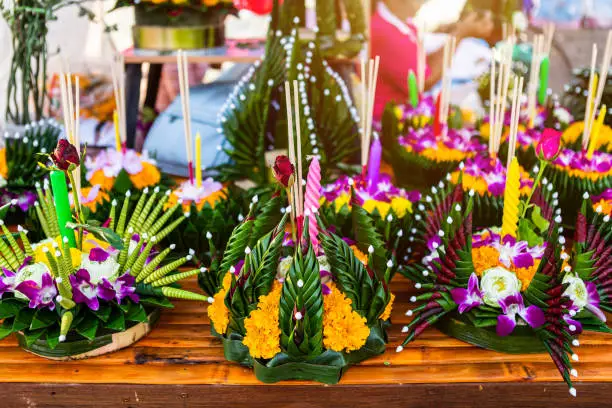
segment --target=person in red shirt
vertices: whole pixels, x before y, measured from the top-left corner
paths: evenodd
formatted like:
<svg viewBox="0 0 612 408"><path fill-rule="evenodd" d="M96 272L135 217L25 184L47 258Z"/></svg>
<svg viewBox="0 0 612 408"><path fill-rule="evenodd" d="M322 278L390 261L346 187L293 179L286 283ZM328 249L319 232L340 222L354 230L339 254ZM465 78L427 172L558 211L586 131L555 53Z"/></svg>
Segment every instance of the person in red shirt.
<svg viewBox="0 0 612 408"><path fill-rule="evenodd" d="M379 77L374 109L374 118L380 118L384 109L385 104L391 101L402 102L408 99L407 77L410 70L417 73L418 35L416 26L410 21L424 2L423 0L375 0L371 20L371 56L380 56ZM474 12L467 15L453 27L449 34L456 36L458 44L465 37L489 38L494 29L493 18L491 12L479 13ZM440 81L442 76L443 52L443 47L427 56L427 62L425 88L428 89Z"/></svg>

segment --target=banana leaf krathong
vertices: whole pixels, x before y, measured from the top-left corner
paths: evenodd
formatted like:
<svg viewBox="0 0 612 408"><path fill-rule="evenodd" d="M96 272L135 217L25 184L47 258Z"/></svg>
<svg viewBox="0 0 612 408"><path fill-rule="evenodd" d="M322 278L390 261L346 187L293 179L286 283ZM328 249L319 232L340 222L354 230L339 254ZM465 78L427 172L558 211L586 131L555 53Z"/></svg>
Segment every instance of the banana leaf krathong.
<svg viewBox="0 0 612 408"><path fill-rule="evenodd" d="M396 174L411 174L410 181L398 180L401 186L411 189L425 190L441 181L446 174L456 169L460 162L485 150L485 146L480 143L473 131L463 128L461 124L453 125L449 118L449 129L446 137L434 134L434 128L431 124L432 119L425 116L405 116L402 110L390 102L385 108L382 119L382 136L385 158L392 164Z"/></svg>
<svg viewBox="0 0 612 408"><path fill-rule="evenodd" d="M553 185L558 186L559 192L559 203L564 212L573 216L566 220L570 226L574 225L575 219L573 215L578 213L580 209L580 200L585 194L595 196L601 194L607 189L612 187L612 154L599 151L595 151L592 158L587 158L587 153L581 150L575 151L568 149L563 149L560 156L550 165L546 167L544 174Z"/></svg>
<svg viewBox="0 0 612 408"><path fill-rule="evenodd" d="M36 196L34 190L35 183L39 182L46 177L46 171L38 166L38 153L49 153L54 149L61 131L56 122L51 120L44 120L27 125L23 135L14 135L5 139L5 147L0 150L0 205L8 204L12 200L17 200L17 206L12 206L11 213L21 212L21 216L16 219L23 223L23 217L34 203Z"/></svg>
<svg viewBox="0 0 612 408"><path fill-rule="evenodd" d="M201 273L200 269L181 272L177 270L192 259L192 253L169 262L174 245L163 249L157 244L184 222L185 217L170 222L172 214L180 210L180 204L165 211L161 209L167 197L159 192L143 193L135 203L127 196L121 205L112 205L106 222L101 225L93 220L84 219L85 225L74 222L66 225L84 236L72 247L67 237L61 235L52 193L46 185L38 190L38 205L36 209L42 231L47 238L39 242L31 242L25 229L19 227L18 236L14 238L2 222L1 227L4 235L0 242L0 295L0 315L4 319L0 331L1 339L15 332L24 349L48 358L57 359L83 358L97 355L124 347L147 334L159 315L159 308L172 307L171 298L205 301L207 297L181 289L178 284L181 280ZM129 335L128 342L121 334Z"/></svg>
<svg viewBox="0 0 612 408"><path fill-rule="evenodd" d="M208 310L215 333L223 340L226 359L254 368L258 380L268 383L291 379L304 379L333 384L338 382L343 373L350 365L384 352L387 337L385 332L393 298L387 285L394 268L394 262L378 262L372 247L365 256L339 236L326 230L322 219L318 218L320 250L317 254L309 237L308 215L303 220L304 230L298 244L286 239L285 235L289 214L283 211L281 222L264 231L256 227L256 221L260 219L253 205L251 212L232 234L219 269L211 271L222 283ZM259 230L264 234L253 242L253 232ZM333 318L342 315L341 321Z"/></svg>
<svg viewBox="0 0 612 408"><path fill-rule="evenodd" d="M401 270L423 293L412 298L416 307L405 314L415 317L403 330L407 337L398 348L399 352L431 325L448 334L480 347L507 353L533 353L547 351L569 387L572 395L576 394L570 377L578 375L571 365L578 358L571 349L578 344L576 337L579 331L574 319L579 316L572 311L575 304L568 293L563 264L569 258L565 251L565 239L561 233L561 212L554 204L556 193L548 181L544 181L536 189L524 217L520 217L517 237L507 235L502 238L498 229L491 226L483 230L473 228L473 218L476 192L465 192L459 185L449 185L425 197L417 207L415 218L415 233L407 238L412 242L410 265Z"/></svg>

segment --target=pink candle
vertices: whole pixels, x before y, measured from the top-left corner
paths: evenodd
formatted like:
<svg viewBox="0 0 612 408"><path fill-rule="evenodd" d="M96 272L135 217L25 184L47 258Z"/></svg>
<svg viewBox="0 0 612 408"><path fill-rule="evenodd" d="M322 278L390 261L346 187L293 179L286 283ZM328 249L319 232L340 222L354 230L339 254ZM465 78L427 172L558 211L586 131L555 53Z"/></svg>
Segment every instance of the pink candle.
<svg viewBox="0 0 612 408"><path fill-rule="evenodd" d="M315 156L311 162L309 168L307 179L305 201L305 212L307 211L309 215L309 234L312 245L316 254L318 252L319 242L317 238L318 232L318 226L316 218L316 213L320 207L321 187L321 168L318 160Z"/></svg>

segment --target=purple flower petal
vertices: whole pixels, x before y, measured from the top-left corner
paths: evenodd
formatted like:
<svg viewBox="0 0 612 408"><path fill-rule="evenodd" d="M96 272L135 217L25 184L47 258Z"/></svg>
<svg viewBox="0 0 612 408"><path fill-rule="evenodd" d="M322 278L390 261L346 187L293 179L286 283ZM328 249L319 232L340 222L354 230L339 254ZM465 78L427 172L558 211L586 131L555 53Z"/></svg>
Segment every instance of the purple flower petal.
<svg viewBox="0 0 612 408"><path fill-rule="evenodd" d="M529 253L521 253L513 257L513 261L514 265L518 268L526 268L530 267L534 265L534 260L531 254Z"/></svg>
<svg viewBox="0 0 612 408"><path fill-rule="evenodd" d="M498 336L506 336L512 333L515 327L516 327L516 323L514 315L508 316L510 315L498 315L498 321L497 325L496 330Z"/></svg>
<svg viewBox="0 0 612 408"><path fill-rule="evenodd" d="M108 253L104 250L100 248L92 248L89 255L89 260L94 262L98 262L101 263L105 261L109 258L110 254Z"/></svg>
<svg viewBox="0 0 612 408"><path fill-rule="evenodd" d="M543 311L538 307L534 305L531 305L525 309L520 311L519 314L532 328L537 328L541 326L545 323L545 315Z"/></svg>
<svg viewBox="0 0 612 408"><path fill-rule="evenodd" d="M511 311L510 307L514 305L522 306L524 304L523 301L522 297L520 293L517 293L510 295L503 299L499 301L499 304L504 314L507 314L511 312Z"/></svg>
<svg viewBox="0 0 612 408"><path fill-rule="evenodd" d="M331 294L331 289L326 284L322 284L322 293L323 295L327 295Z"/></svg>

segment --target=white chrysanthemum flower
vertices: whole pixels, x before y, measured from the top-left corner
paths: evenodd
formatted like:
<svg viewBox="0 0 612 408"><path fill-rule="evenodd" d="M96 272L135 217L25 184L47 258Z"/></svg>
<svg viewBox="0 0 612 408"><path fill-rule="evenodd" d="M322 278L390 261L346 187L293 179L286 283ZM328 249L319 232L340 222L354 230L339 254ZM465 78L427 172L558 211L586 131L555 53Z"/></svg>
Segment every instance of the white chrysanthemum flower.
<svg viewBox="0 0 612 408"><path fill-rule="evenodd" d="M481 280L481 287L484 294L484 301L487 305L500 308L499 301L507 297L520 291L522 286L520 281L514 273L502 267L495 267L485 271Z"/></svg>

